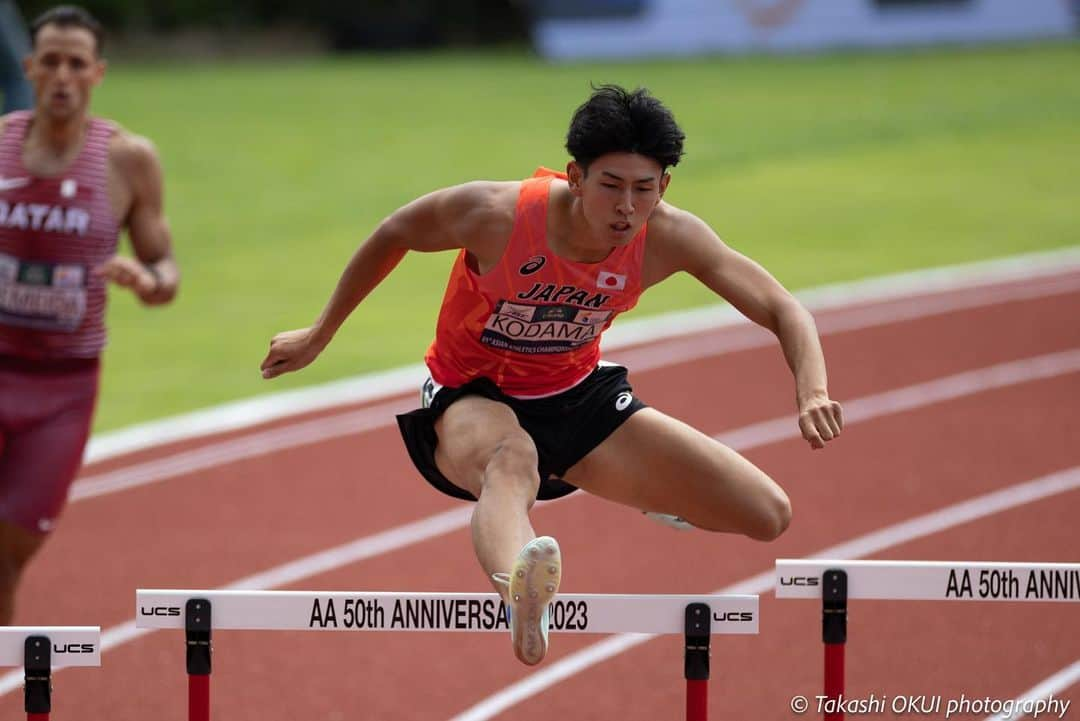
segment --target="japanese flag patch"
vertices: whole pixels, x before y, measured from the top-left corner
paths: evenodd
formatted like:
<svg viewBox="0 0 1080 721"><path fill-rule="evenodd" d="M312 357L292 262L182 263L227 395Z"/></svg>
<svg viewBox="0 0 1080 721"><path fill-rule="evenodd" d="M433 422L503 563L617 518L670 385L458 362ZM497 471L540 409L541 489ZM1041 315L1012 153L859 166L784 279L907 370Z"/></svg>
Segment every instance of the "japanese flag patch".
<svg viewBox="0 0 1080 721"><path fill-rule="evenodd" d="M607 290L624 290L626 283L626 276L602 271L597 278L597 286L602 289Z"/></svg>

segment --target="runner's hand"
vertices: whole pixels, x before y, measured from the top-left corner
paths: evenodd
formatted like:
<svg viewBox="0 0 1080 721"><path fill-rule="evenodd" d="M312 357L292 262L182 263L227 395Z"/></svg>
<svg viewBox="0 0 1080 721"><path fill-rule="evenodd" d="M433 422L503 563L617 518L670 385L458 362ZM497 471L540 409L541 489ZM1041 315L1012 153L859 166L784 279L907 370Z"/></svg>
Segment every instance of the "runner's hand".
<svg viewBox="0 0 1080 721"><path fill-rule="evenodd" d="M826 443L840 435L843 425L843 419L841 406L838 402L830 400L826 394L820 393L800 403L799 425L802 435L808 442L812 449L824 448Z"/></svg>
<svg viewBox="0 0 1080 721"><path fill-rule="evenodd" d="M135 258L116 255L94 269L95 274L121 287L130 288L142 302L148 302L152 299L159 288L159 282L157 276Z"/></svg>
<svg viewBox="0 0 1080 721"><path fill-rule="evenodd" d="M264 378L269 379L276 377L285 373L299 370L310 364L319 354L323 347L316 342L312 327L282 332L274 336L270 343L270 350L260 366Z"/></svg>

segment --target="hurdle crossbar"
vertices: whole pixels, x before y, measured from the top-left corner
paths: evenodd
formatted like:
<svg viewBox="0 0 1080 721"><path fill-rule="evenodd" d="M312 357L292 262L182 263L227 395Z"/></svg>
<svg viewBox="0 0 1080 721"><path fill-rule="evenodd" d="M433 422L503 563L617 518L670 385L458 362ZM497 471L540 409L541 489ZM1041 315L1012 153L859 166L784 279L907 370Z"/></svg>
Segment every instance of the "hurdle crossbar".
<svg viewBox="0 0 1080 721"><path fill-rule="evenodd" d="M1016 563L925 561L805 560L781 559L776 562L776 598L821 598L821 577L827 569L843 569L848 576L847 596L852 599L955 601L1080 602L1080 564L1060 563Z"/></svg>
<svg viewBox="0 0 1080 721"><path fill-rule="evenodd" d="M51 710L51 672L54 667L100 666L100 627L0 627L0 666L24 667L24 705L28 721L48 721Z"/></svg>
<svg viewBox="0 0 1080 721"><path fill-rule="evenodd" d="M136 591L136 626L141 628L185 629L189 683L189 721L209 721L210 642L212 630L252 630L509 632L504 603L498 594L365 592L146 590ZM635 595L585 594L559 596L550 605L550 630L556 633L609 633L681 634L685 639L686 721L706 721L710 639L713 634L758 634L758 595Z"/></svg>
<svg viewBox="0 0 1080 721"><path fill-rule="evenodd" d="M839 704L844 688L847 604L850 599L952 601L1075 602L1080 602L1080 564L983 562L780 559L776 563L776 597L783 599L819 599L822 604L822 635L824 650L825 721L841 721L844 717Z"/></svg>
<svg viewBox="0 0 1080 721"><path fill-rule="evenodd" d="M501 599L497 594L450 593L258 591L138 590L136 596L136 625L141 628L184 629L184 603L196 598L209 600L213 610L212 630L258 630L507 632L509 628ZM758 597L753 595L639 595L583 594L558 596L551 605L551 631L559 633L614 633L685 634L685 607L692 603L705 603L712 609L711 634L758 634Z"/></svg>

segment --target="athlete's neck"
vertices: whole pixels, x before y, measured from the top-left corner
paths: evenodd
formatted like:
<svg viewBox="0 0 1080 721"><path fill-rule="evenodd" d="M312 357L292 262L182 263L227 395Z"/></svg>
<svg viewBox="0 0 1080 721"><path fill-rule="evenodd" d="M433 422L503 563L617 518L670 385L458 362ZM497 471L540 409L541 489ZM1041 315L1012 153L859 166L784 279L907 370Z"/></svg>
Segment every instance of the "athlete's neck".
<svg viewBox="0 0 1080 721"><path fill-rule="evenodd" d="M549 225L549 243L556 254L565 259L577 262L596 263L605 260L615 248L614 244L598 242L591 233L580 198L567 193L568 201L553 203L556 222ZM553 196L548 202L555 201Z"/></svg>
<svg viewBox="0 0 1080 721"><path fill-rule="evenodd" d="M35 114L30 123L24 146L24 153L37 158L47 163L54 163L68 159L81 144L88 123L86 117L80 114L67 119L59 120L48 118Z"/></svg>

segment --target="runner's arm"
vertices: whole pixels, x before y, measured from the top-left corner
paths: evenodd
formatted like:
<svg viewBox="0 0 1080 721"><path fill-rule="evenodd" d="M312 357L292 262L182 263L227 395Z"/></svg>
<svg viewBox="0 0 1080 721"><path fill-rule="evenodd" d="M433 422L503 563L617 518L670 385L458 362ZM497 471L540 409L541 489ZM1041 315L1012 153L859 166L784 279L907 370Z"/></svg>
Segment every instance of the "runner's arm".
<svg viewBox="0 0 1080 721"><path fill-rule="evenodd" d="M175 296L179 282L179 270L172 254L171 233L163 208L163 174L157 153L150 141L137 136L126 135L118 140L116 147L117 164L130 188L132 198L126 221L129 236L136 259L116 255L100 267L98 272L112 282L132 289L145 305L160 305L170 302Z"/></svg>
<svg viewBox="0 0 1080 721"><path fill-rule="evenodd" d="M490 229L498 226L498 222L488 222L498 213L496 200L503 184L475 182L444 189L428 194L402 207L385 219L356 251L346 266L328 302L314 324L308 328L280 333L272 339L270 351L260 366L265 379L300 369L311 363L328 344L349 315L398 264L408 251L434 252L465 247L477 254L488 254L498 235Z"/></svg>
<svg viewBox="0 0 1080 721"><path fill-rule="evenodd" d="M726 300L751 320L773 332L777 337L795 380L800 431L813 448L821 448L840 433L843 424L840 404L829 399L825 361L815 322L810 312L762 266L726 245L707 224L689 213L675 211L671 218L670 243L664 244L669 256L670 271L685 270Z"/></svg>

